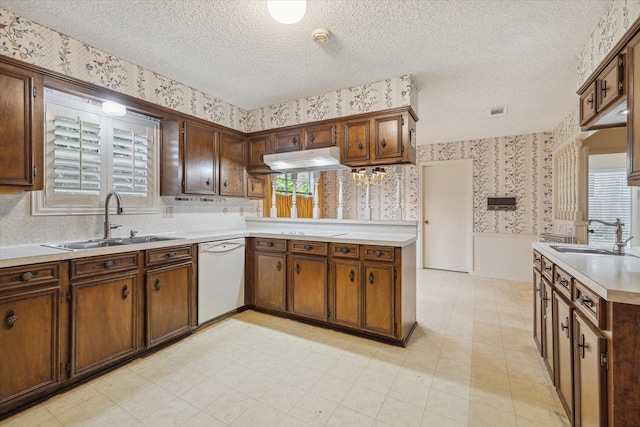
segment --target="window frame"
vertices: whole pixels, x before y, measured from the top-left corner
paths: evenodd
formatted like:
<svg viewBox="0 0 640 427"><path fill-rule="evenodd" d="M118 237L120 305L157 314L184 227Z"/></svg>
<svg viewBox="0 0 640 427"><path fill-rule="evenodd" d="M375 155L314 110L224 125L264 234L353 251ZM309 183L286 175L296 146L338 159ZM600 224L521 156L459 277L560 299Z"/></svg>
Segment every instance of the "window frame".
<svg viewBox="0 0 640 427"><path fill-rule="evenodd" d="M277 181L280 176L284 176L284 183L283 183L285 190L280 190L276 189L276 194L287 195L292 195L293 191L288 190L290 181L294 185L293 183L294 182L291 178L292 173L276 173L274 178L276 181L276 188L277 186ZM308 179L308 184L309 192L303 192L296 190L296 195L307 196L313 196L314 192L314 172L296 172L297 176L301 175L305 175ZM296 184L298 181L296 178Z"/></svg>

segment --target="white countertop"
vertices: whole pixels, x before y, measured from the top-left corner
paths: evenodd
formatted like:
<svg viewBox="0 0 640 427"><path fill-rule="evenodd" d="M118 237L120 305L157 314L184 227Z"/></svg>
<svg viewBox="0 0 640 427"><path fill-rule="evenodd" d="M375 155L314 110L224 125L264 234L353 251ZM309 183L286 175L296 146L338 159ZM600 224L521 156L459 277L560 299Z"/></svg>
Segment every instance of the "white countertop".
<svg viewBox="0 0 640 427"><path fill-rule="evenodd" d="M588 247L584 245L570 245L554 243L537 243L533 243L533 248L537 250L544 256L591 289L607 301L640 305L640 250L636 249L627 250L627 252L636 256L624 256L574 253L565 253L554 250L551 246L571 246Z"/></svg>
<svg viewBox="0 0 640 427"><path fill-rule="evenodd" d="M160 236L175 237L179 239L147 243L114 246L102 248L77 250L73 251L48 247L37 244L10 246L0 247L0 268L102 255L188 244L193 244L237 238L252 237L278 238L292 240L308 240L338 243L346 243L403 247L415 242L417 237L415 233L398 233L380 232L383 230L360 231L348 232L335 226L321 229L298 231L305 234L293 234L289 231L284 232L274 228L262 228L215 230L190 232L159 233L154 235Z"/></svg>

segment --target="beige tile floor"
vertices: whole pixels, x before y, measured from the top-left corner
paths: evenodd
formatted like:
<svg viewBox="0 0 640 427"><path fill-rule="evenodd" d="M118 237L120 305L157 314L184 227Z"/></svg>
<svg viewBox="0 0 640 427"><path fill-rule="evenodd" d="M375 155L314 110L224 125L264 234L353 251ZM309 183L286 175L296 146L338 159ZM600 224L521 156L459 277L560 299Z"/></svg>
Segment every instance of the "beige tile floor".
<svg viewBox="0 0 640 427"><path fill-rule="evenodd" d="M535 349L531 336L531 285L526 283L475 277L457 273L425 270L418 272L418 326L406 348L395 347L341 333L251 311L246 311L209 327L167 348L51 399L2 422L0 426L298 426L569 426L568 421Z"/></svg>

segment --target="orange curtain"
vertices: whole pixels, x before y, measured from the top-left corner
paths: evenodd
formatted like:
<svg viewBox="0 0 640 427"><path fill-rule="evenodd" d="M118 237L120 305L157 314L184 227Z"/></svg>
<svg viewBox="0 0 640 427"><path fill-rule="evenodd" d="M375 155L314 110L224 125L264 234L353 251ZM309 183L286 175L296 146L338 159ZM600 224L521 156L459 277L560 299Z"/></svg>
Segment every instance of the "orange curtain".
<svg viewBox="0 0 640 427"><path fill-rule="evenodd" d="M312 218L314 200L313 196L305 196L298 194L296 196L296 204L298 212L298 218ZM292 195L276 194L276 205L278 216L282 218L290 218L291 214L292 200ZM263 205L263 214L266 218L270 216L272 189L270 175L267 175L266 186L266 193ZM320 213L320 217L323 217L323 197L322 174L318 186L318 193Z"/></svg>

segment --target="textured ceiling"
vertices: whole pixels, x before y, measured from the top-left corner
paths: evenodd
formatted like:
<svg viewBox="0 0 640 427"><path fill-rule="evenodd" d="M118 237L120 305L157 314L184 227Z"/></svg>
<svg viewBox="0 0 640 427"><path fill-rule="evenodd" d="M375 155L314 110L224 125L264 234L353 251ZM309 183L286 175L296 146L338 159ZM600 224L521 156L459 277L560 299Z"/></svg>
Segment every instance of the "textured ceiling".
<svg viewBox="0 0 640 427"><path fill-rule="evenodd" d="M416 0L308 0L307 13L301 22L291 25L280 24L271 19L264 0L0 0L0 6L26 18L205 92L241 108L250 109L411 73L419 92L418 142L422 144L553 130L577 102L576 57L612 0L464 0L438 1ZM335 35L327 45L315 45L310 38L311 31L320 25L327 28ZM508 116L489 118L486 113L487 108L507 104Z"/></svg>

